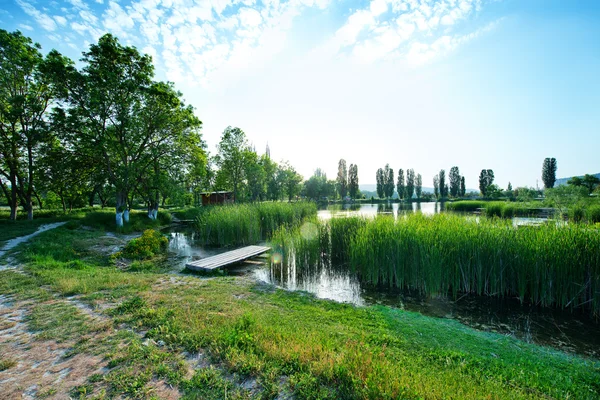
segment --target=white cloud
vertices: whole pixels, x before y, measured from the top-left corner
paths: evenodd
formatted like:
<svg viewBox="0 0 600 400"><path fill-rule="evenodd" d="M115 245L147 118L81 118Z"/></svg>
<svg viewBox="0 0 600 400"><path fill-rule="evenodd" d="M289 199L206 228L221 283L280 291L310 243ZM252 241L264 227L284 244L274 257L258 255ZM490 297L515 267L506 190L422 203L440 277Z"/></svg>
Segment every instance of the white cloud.
<svg viewBox="0 0 600 400"><path fill-rule="evenodd" d="M67 19L63 16L56 15L52 17L54 18L54 19L59 25L64 26L67 24Z"/></svg>
<svg viewBox="0 0 600 400"><path fill-rule="evenodd" d="M48 31L53 31L56 29L56 25L55 21L51 17L46 14L41 12L32 5L23 0L16 0L17 4L22 8L25 13L34 18L39 25L43 28Z"/></svg>
<svg viewBox="0 0 600 400"><path fill-rule="evenodd" d="M367 7L354 11L348 18L345 24L337 31L331 47L335 48L339 51L348 48L358 61L371 62L386 58L396 58L400 55L410 56L411 60L429 60L433 58L432 54L438 54L458 45L456 34L452 34L451 30L461 21L471 17L481 6L482 0L371 0ZM391 17L389 12L391 7Z"/></svg>
<svg viewBox="0 0 600 400"><path fill-rule="evenodd" d="M35 29L29 25L23 24L19 24L18 26L23 29L30 31L32 31Z"/></svg>

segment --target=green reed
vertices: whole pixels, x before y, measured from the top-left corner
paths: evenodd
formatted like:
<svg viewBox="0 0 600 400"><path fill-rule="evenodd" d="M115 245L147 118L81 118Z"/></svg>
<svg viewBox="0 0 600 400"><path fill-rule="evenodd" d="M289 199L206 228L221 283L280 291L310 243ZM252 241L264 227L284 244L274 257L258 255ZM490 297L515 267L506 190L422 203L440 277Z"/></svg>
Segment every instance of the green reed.
<svg viewBox="0 0 600 400"><path fill-rule="evenodd" d="M517 297L523 302L566 308L588 308L596 315L600 315L600 232L590 225L574 224L563 226L552 223L536 226L515 227L508 220L485 218L476 219L447 214L441 214L430 217L419 214L411 214L401 218L378 217L372 220L359 218L333 219L328 223L318 223L318 237L302 238L298 231L280 231L276 236L278 248L288 262L293 256L297 268L309 268L311 262L332 262L356 273L364 284L412 289L429 296L450 294L456 298L465 293L501 297Z"/></svg>
<svg viewBox="0 0 600 400"><path fill-rule="evenodd" d="M196 219L196 226L201 242L207 245L225 246L254 244L267 239L281 226L293 228L299 226L306 218L316 215L316 207L315 203L302 202L298 203L268 203L240 204L204 207Z"/></svg>

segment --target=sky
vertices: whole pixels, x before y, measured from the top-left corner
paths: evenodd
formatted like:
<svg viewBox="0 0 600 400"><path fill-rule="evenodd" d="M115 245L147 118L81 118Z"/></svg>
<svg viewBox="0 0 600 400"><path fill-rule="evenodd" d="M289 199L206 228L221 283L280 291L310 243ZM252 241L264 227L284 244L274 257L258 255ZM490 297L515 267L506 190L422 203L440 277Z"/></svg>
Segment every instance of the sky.
<svg viewBox="0 0 600 400"><path fill-rule="evenodd" d="M172 81L203 122L203 136L213 154L226 126L240 126L260 154L269 145L273 160L288 160L306 179L319 167L333 180L340 158L358 165L360 184L374 183L376 170L388 163L395 170L412 168L423 176L423 186L432 186L433 176L440 170L458 166L468 188L477 188L480 169L493 169L499 186L542 186L541 170L544 157L555 157L558 162L558 178L600 172L600 0L287 0L0 0L0 29L19 30L40 44L44 53L53 48L75 60L107 31L153 57L157 80Z"/></svg>

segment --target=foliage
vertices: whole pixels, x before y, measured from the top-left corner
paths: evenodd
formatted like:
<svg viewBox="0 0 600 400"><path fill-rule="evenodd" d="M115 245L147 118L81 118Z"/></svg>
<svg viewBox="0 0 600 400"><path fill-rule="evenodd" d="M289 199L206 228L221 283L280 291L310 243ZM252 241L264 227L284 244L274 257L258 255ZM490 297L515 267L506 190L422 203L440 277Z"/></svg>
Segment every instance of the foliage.
<svg viewBox="0 0 600 400"><path fill-rule="evenodd" d="M455 198L458 197L458 196L460 192L461 178L460 174L459 169L457 166L453 166L450 170L449 175L449 181L450 195Z"/></svg>
<svg viewBox="0 0 600 400"><path fill-rule="evenodd" d="M413 169L411 168L406 170L406 186L405 190L406 192L405 196L408 201L411 201L413 197L415 186L415 174Z"/></svg>
<svg viewBox="0 0 600 400"><path fill-rule="evenodd" d="M346 165L346 161L344 159L340 159L338 165L338 171L336 180L338 192L340 194L340 198L343 199L346 197L348 189L348 173Z"/></svg>
<svg viewBox="0 0 600 400"><path fill-rule="evenodd" d="M69 61L54 52L42 58L40 45L32 42L30 38L24 36L18 31L11 33L0 28L0 187L11 209L11 219L16 219L17 207L19 203L28 211L28 219L33 219L33 197L38 180L35 176L35 169L41 154L41 145L51 137L47 115L47 111L51 103L58 96L58 91L46 72L48 65L53 63L64 65Z"/></svg>
<svg viewBox="0 0 600 400"><path fill-rule="evenodd" d="M434 193L435 198L438 199L440 194L440 187L439 174L436 174L433 179L433 183Z"/></svg>
<svg viewBox="0 0 600 400"><path fill-rule="evenodd" d="M304 195L309 199L318 201L324 198L333 197L335 194L335 184L327 180L327 176L321 169L317 169L311 178L304 182Z"/></svg>
<svg viewBox="0 0 600 400"><path fill-rule="evenodd" d="M398 171L396 187L399 199L402 200L405 198L405 188L404 173L403 169L399 168Z"/></svg>
<svg viewBox="0 0 600 400"><path fill-rule="evenodd" d="M247 150L249 146L244 131L237 127L233 128L229 126L223 132L218 148L218 153L215 159L216 165L220 168L216 178L216 190L232 190L235 198L237 199L239 194L239 188L244 178L244 169L246 162Z"/></svg>
<svg viewBox="0 0 600 400"><path fill-rule="evenodd" d="M358 168L356 164L350 164L349 170L348 185L349 194L352 199L356 199L360 192L359 187Z"/></svg>
<svg viewBox="0 0 600 400"><path fill-rule="evenodd" d="M421 199L422 193L422 178L421 174L417 174L415 182L415 192L417 199Z"/></svg>
<svg viewBox="0 0 600 400"><path fill-rule="evenodd" d="M600 244L600 236L586 225L574 224L563 226L553 223L532 227L514 227L512 222L494 218L484 218L477 221L450 214L438 214L430 218L417 213L396 220L383 216L372 220L346 221L343 225L331 224L318 228L319 235L310 238L293 236L279 241L278 245L284 257L295 260L296 269L314 265L314 259L324 264L335 249L329 247L332 242L323 236L335 237L338 226L342 227L345 236L350 238L349 243L340 247L349 254L337 255L348 260L350 268L357 273L363 283L410 289L428 296L451 294L455 298L465 293L501 297L517 297L523 302L566 308L585 308L596 316L600 314L600 259L596 250ZM485 209L502 214L502 208L496 208L497 204L491 204ZM353 232L346 231L349 225L357 229Z"/></svg>
<svg viewBox="0 0 600 400"><path fill-rule="evenodd" d="M135 238L129 241L121 253L125 258L134 259L149 259L165 251L168 244L168 239L158 231L151 229L146 229L139 238Z"/></svg>
<svg viewBox="0 0 600 400"><path fill-rule="evenodd" d="M393 169L389 167L389 163L388 165L387 163L383 171L383 184L384 194L386 198L391 199L394 193L394 173Z"/></svg>
<svg viewBox="0 0 600 400"><path fill-rule="evenodd" d="M482 196L487 196L488 194L488 189L493 183L494 179L494 175L493 170L489 169L482 169L479 178L479 188Z"/></svg>
<svg viewBox="0 0 600 400"><path fill-rule="evenodd" d="M439 179L438 181L440 197L442 199L444 199L448 197L448 186L446 182L445 170L441 169L438 175Z"/></svg>
<svg viewBox="0 0 600 400"><path fill-rule="evenodd" d="M317 299L305 293L293 293L248 280L229 277L198 281L195 277L179 277L174 285L168 276L143 272L130 273L88 261L81 254L90 254L91 247L75 245L82 236L88 236L90 246L104 233L86 231L72 232L58 227L56 232L43 234L27 246L24 273L0 270L0 292L38 303L40 296L55 302L65 295L77 295L93 307L113 302L113 308L103 312L109 326L125 328L107 330L102 340L80 339L74 350L104 357L110 369L104 374L90 375L86 384L76 388L77 396L107 390L107 397L140 398L155 395L152 384L162 380L190 398L247 398L251 396L334 399L459 398L463 399L496 398L594 398L599 396L598 380L600 366L597 360L578 357L523 342L509 336L477 331L450 319L433 318L384 306L358 307ZM91 321L78 325L75 308L43 309L49 317L38 327L47 335L64 334L55 327L62 316L69 316L67 333L92 329ZM205 361L214 366L197 369L191 377L180 354L184 351L195 354L202 353ZM366 222L350 221L341 221L338 231L351 233L367 229ZM258 393L249 393L231 384L249 377L256 379ZM147 332L145 342L131 330ZM60 249L60 253L49 253L50 249Z"/></svg>
<svg viewBox="0 0 600 400"><path fill-rule="evenodd" d="M598 187L600 187L600 179L594 175L585 174L583 178L579 177L574 177L566 182L570 185L578 187L584 187L588 189L588 193L590 194Z"/></svg>
<svg viewBox="0 0 600 400"><path fill-rule="evenodd" d="M543 162L542 173L542 179L544 183L545 188L548 189L553 188L556 180L557 162L555 158L545 158Z"/></svg>
<svg viewBox="0 0 600 400"><path fill-rule="evenodd" d="M460 196L463 197L464 197L466 193L466 189L465 178L464 176L461 176L460 183Z"/></svg>
<svg viewBox="0 0 600 400"><path fill-rule="evenodd" d="M316 215L316 207L314 203L308 202L299 202L295 203L271 203L241 204L206 207L198 216L196 226L201 242L208 245L221 246L230 246L255 244L270 237L280 226L293 227L299 227L305 219Z"/></svg>
<svg viewBox="0 0 600 400"><path fill-rule="evenodd" d="M384 182L385 184L384 172L382 168L379 168L376 173L376 188L379 199L383 199L385 195L385 189Z"/></svg>

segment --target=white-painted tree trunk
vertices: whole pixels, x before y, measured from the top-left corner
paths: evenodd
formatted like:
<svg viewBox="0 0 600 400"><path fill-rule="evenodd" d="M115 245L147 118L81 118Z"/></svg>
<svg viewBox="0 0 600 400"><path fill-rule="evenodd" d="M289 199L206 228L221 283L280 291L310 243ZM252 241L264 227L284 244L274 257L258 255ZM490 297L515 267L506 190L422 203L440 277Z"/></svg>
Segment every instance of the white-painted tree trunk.
<svg viewBox="0 0 600 400"><path fill-rule="evenodd" d="M125 223L129 223L129 211L127 208L123 213L123 219Z"/></svg>
<svg viewBox="0 0 600 400"><path fill-rule="evenodd" d="M157 209L153 209L152 213L153 217L152 219L155 220L157 219L158 210Z"/></svg>
<svg viewBox="0 0 600 400"><path fill-rule="evenodd" d="M116 212L116 223L117 227L123 227L123 213L121 212Z"/></svg>

